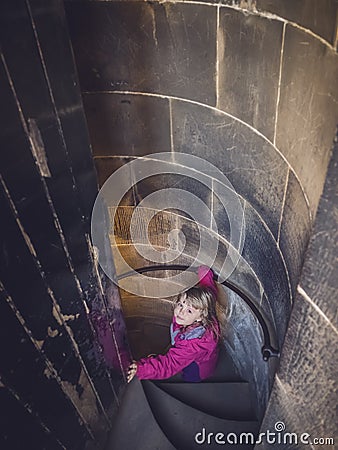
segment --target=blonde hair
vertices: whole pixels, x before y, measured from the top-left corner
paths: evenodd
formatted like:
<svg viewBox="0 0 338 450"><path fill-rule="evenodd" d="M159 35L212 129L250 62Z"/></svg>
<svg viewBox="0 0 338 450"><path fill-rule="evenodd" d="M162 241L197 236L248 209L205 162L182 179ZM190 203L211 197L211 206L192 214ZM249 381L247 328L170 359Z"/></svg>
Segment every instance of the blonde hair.
<svg viewBox="0 0 338 450"><path fill-rule="evenodd" d="M192 287L186 291L179 294L177 298L173 303L174 309L178 303L183 300L190 306L200 311L201 317L201 324L206 328L210 328L214 334L217 339L220 337L220 333L217 319L215 306L216 304L216 297L212 290L205 287Z"/></svg>

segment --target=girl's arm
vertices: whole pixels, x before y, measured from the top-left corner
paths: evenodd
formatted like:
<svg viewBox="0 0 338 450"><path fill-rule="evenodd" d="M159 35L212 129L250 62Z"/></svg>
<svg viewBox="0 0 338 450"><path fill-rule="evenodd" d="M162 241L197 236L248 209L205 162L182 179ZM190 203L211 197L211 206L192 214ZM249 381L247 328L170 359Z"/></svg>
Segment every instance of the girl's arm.
<svg viewBox="0 0 338 450"><path fill-rule="evenodd" d="M197 354L201 349L194 342L185 340L181 342L176 343L175 347L171 347L165 355L159 355L155 357L144 358L136 362L137 366L136 376L140 379L166 379L176 374L186 367L195 360Z"/></svg>
<svg viewBox="0 0 338 450"><path fill-rule="evenodd" d="M216 296L217 298L217 287L213 278L213 274L214 275L212 271L209 267L205 266L200 266L198 270L199 285L205 287L209 288Z"/></svg>

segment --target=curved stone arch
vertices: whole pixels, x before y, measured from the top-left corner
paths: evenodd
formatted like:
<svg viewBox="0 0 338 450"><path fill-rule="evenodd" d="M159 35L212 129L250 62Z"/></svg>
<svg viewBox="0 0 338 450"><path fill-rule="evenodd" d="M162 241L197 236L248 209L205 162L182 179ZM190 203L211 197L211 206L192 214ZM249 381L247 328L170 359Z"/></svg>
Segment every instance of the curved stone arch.
<svg viewBox="0 0 338 450"><path fill-rule="evenodd" d="M292 166L280 150L265 136L256 129L249 124L229 113L212 106L198 102L193 100L160 94L152 93L129 91L105 91L103 92L86 92L83 94L94 95L112 95L116 94L121 95L141 96L158 98L170 100L174 100L180 102L198 106L209 110L229 118L241 124L260 138L264 140L270 147L285 163L288 168L293 174L297 181L301 190L306 204L308 209L310 221L312 219L311 212L309 205L309 201L303 186L296 172ZM96 158L100 158L102 156L96 156Z"/></svg>
<svg viewBox="0 0 338 450"><path fill-rule="evenodd" d="M79 50L80 76L84 93L136 92L176 98L184 97L223 110L251 125L268 138L289 163L301 183L313 216L317 206L325 174L333 133L335 91L331 86L335 77L334 47L325 39L299 21L271 12L277 5L273 5L267 13L259 2L234 2L230 4L190 1L145 3L141 2L100 2L84 2L80 5L69 4L69 9L80 12L81 17L69 15L75 26L87 26L87 31L80 41L75 32L75 53ZM247 52L240 56L252 69L234 85L231 79L227 80L221 103L215 97L220 75L218 70L229 72L235 80L237 74L236 67L224 68L224 61L219 59L223 49L219 42L220 36L225 33L232 35L234 42L227 42L227 57L231 63L238 49ZM303 75L304 60L299 60L297 51L302 53L307 47L307 62L318 61L323 64L324 81L318 76L310 85L308 94L304 95L304 88L316 72L315 63L311 64L311 73ZM262 48L258 51L249 39L259 28L262 32L256 36ZM296 87L290 90L287 84L296 67ZM251 122L254 107L260 113L265 112L257 123ZM311 177L311 157L318 170L314 183ZM238 23L248 36L242 43L238 35ZM236 91L231 95L232 87L244 90L244 97L236 98ZM222 12L230 17L230 22L220 22ZM142 23L141 31L135 31L134 23ZM229 94L234 107L225 107L229 99ZM266 81L272 89L264 94ZM314 134L313 127L320 127L320 133ZM261 126L265 120L269 121L268 128ZM301 126L294 127L298 116ZM246 60L246 55L251 55L251 63ZM296 104L290 104L296 94ZM102 22L102 30L95 25ZM111 28L115 23L117 27L116 32ZM204 45L208 55L204 58ZM327 118L323 127L324 113ZM112 64L115 57L118 64ZM92 12L96 17L91 21ZM268 49L273 45L272 54ZM116 38L120 44L116 46ZM285 64L291 58L291 63Z"/></svg>
<svg viewBox="0 0 338 450"><path fill-rule="evenodd" d="M186 98L177 97L160 93L143 92L131 91L119 91L115 90L113 91L86 91L82 93L85 95L112 95L116 94L121 95L133 95L159 98L171 100L175 100L188 103L206 108L228 117L242 124L249 129L258 136L265 140L276 152L285 162L296 178L303 193L304 199L307 205L309 206L309 200L307 196L303 186L295 170L285 156L274 143L256 128L251 125L243 120L224 110L216 107L193 100ZM310 217L312 218L311 211L309 210Z"/></svg>
<svg viewBox="0 0 338 450"><path fill-rule="evenodd" d="M188 3L192 4L201 5L205 5L210 6L216 8L225 8L234 10L239 11L247 15L253 15L263 17L267 19L272 19L280 21L300 29L305 32L311 35L320 41L333 51L337 51L334 45L333 45L319 34L314 32L311 28L304 26L299 22L288 19L285 14L281 15L271 10L265 9L257 9L257 1L252 1L242 2L238 0L236 5L236 0L231 3L233 4L227 4L228 0L222 0L218 3L214 3L206 1L182 0L167 0L165 3ZM162 0L155 0L151 3L164 3ZM108 0L96 0L97 3L101 2L105 2Z"/></svg>
<svg viewBox="0 0 338 450"><path fill-rule="evenodd" d="M263 226L261 234L269 236L270 242L270 254L272 251L272 245L274 248L275 256L272 267L277 267L271 271L276 270L279 275L275 279L283 280L282 271L285 274L286 282L281 284L279 289L274 293L274 289L267 287L264 281L264 277L260 276L256 273L254 260L258 261L262 259L257 256L261 250L259 249L253 249L250 245L246 246L248 256L254 251L257 257L251 255L251 262L247 261L245 257L241 256L252 273L263 289L260 299L258 299L250 293L250 286L243 282L244 278L242 280L242 288L245 287L249 297L251 297L258 307L262 308L261 301L265 293L270 309L275 312L280 309L284 309L281 314L267 314L274 325L276 330L284 330L286 325L285 317L286 318L292 302L292 294L290 282L290 276L283 253L277 245L274 237L262 216L261 217L251 204L250 209L254 212L254 216L259 222L258 226ZM224 235L217 233L216 235L219 242L227 246L231 245L229 241ZM281 307L278 307L278 294L279 290L282 294L281 299L289 298L286 306L281 301ZM185 221L191 222L192 221L179 214L176 215ZM138 158L146 160L152 159L151 155ZM283 339L282 333L278 332L279 342ZM230 279L235 279L239 276L235 273ZM246 204L250 205L243 197L239 196ZM220 262L216 260L216 271ZM283 269L281 271L277 268L279 265ZM277 322L279 326L276 326L276 319L275 315L277 316ZM210 233L216 233L211 228ZM263 242L267 237L263 238ZM161 185L161 180L158 184ZM280 259L280 265L278 261Z"/></svg>
<svg viewBox="0 0 338 450"><path fill-rule="evenodd" d="M109 92L110 95L142 96L152 98L160 98L173 101L180 102L183 104L193 105L202 108L206 111L211 111L228 118L237 122L246 128L260 139L268 144L267 151L275 152L275 153L285 164L293 175L300 188L301 192L302 192L305 209L309 215L308 221L311 222L310 211L306 195L296 174L291 165L287 161L280 151L264 135L248 124L228 113L198 102L180 98L151 93L121 92L115 92L113 93ZM281 211L278 215L279 224L278 237L277 234L277 230L275 230L274 237L277 247L279 246L279 236L281 220L283 216L283 211L282 209L285 198L282 200L281 196L285 196L288 183L289 176L287 173L285 185L283 188L284 193L280 192ZM267 223L266 219L250 200L248 197L241 194L241 197L246 199L256 211L260 220L269 231L271 234L271 226ZM175 149L172 142L172 149L174 152ZM241 147L237 149L241 152ZM171 108L171 114L172 112L172 106Z"/></svg>

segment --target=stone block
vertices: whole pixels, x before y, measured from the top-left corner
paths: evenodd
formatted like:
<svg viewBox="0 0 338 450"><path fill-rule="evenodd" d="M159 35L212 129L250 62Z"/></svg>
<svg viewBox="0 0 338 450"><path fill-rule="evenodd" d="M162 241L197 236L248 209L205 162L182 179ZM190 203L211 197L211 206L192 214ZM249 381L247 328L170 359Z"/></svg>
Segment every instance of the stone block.
<svg viewBox="0 0 338 450"><path fill-rule="evenodd" d="M204 159L214 165L216 169L211 171L206 167L207 174L216 177L218 168L227 178L234 190L251 204L263 218L276 238L277 237L279 221L287 172L287 166L284 160L271 144L248 127L225 114L219 113L213 109L181 101L173 101L172 107L174 150L178 152L190 153Z"/></svg>
<svg viewBox="0 0 338 450"><path fill-rule="evenodd" d="M283 26L282 22L225 8L220 8L219 53L219 90L218 107L223 110L246 122L258 130L273 142L275 125L282 38Z"/></svg>
<svg viewBox="0 0 338 450"><path fill-rule="evenodd" d="M158 93L188 98L205 103L215 105L216 37L216 8L201 5L184 3L106 2L66 3L67 16L81 84L82 91L112 91L119 90Z"/></svg>
<svg viewBox="0 0 338 450"><path fill-rule="evenodd" d="M281 85L279 112L277 127L276 144L297 174L309 200L312 214L315 213L323 187L328 163L335 133L338 116L337 110L338 92L338 67L335 53L313 36L291 26L287 26L286 30Z"/></svg>
<svg viewBox="0 0 338 450"><path fill-rule="evenodd" d="M296 286L299 280L305 253L309 238L311 224L308 205L305 199L304 194L300 186L299 182L290 170L284 206L281 222L279 245L284 257L290 278L293 297L295 293Z"/></svg>
<svg viewBox="0 0 338 450"><path fill-rule="evenodd" d="M169 103L167 99L137 95L111 94L99 94L84 95L84 104L94 156L141 156L162 151L171 152L170 132Z"/></svg>
<svg viewBox="0 0 338 450"><path fill-rule="evenodd" d="M259 217L253 208L247 205L246 210L246 238L242 255L261 282L272 310L278 332L279 345L281 344L285 335L287 325L291 309L290 287L289 284L287 270L283 262L282 256L273 237L261 222Z"/></svg>
<svg viewBox="0 0 338 450"><path fill-rule="evenodd" d="M259 11L272 13L277 15L310 30L325 39L333 45L335 37L336 15L336 4L335 0L308 0L305 2L301 0L285 0L281 1L277 0L256 0L256 7Z"/></svg>

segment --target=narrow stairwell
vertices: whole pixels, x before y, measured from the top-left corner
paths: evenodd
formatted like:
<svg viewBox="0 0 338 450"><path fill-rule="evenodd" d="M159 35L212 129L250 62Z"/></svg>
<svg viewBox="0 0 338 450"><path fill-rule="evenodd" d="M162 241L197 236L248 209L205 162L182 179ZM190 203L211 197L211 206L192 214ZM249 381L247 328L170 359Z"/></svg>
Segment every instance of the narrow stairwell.
<svg viewBox="0 0 338 450"><path fill-rule="evenodd" d="M117 417L107 443L106 450L192 450L204 448L213 449L226 448L250 449L254 447L254 437L258 435L259 423L256 419L249 384L240 379L234 364L224 350L221 349L219 362L214 376L200 383L184 383L178 375L167 380L155 381L134 379L126 388Z"/></svg>

